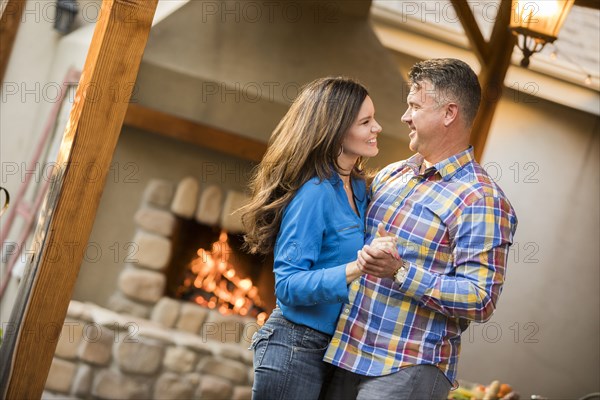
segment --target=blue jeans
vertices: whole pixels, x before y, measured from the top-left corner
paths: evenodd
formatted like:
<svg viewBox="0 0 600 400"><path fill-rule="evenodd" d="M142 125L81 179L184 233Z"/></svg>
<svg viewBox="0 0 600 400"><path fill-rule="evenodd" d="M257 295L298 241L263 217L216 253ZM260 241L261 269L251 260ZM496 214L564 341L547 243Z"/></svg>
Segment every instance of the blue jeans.
<svg viewBox="0 0 600 400"><path fill-rule="evenodd" d="M387 399L392 400L442 400L446 399L451 388L451 384L442 371L434 365L416 365L402 368L397 372L388 375L375 377L360 375L340 368L336 368L324 398L328 400L346 400L350 399L367 400Z"/></svg>
<svg viewBox="0 0 600 400"><path fill-rule="evenodd" d="M250 347L254 352L254 375L253 400L280 399L297 399L305 400L318 399L322 384L332 372L334 367L322 361L325 352L332 336L320 332L306 326L295 324L285 319L280 309L276 308L267 321L254 336Z"/></svg>

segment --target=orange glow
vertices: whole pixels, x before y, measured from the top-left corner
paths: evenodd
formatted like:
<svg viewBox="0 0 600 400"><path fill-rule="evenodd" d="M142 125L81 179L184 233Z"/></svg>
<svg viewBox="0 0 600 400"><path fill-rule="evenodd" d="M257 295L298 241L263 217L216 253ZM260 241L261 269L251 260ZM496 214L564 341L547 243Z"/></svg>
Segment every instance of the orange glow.
<svg viewBox="0 0 600 400"><path fill-rule="evenodd" d="M196 251L197 258L191 261L188 268L195 276L185 278L183 285L179 288L178 292L182 293L192 286L212 296L206 301L206 295L198 294L193 298L194 303L216 310L225 315L236 314L244 316L249 314L251 310L262 309L263 304L258 294L258 288L254 286L250 279L237 276L234 266L230 263L230 257L232 250L228 242L228 237L226 231L221 231L218 241L212 244L210 252L201 248ZM257 316L257 321L261 326L265 321L267 314L260 311Z"/></svg>

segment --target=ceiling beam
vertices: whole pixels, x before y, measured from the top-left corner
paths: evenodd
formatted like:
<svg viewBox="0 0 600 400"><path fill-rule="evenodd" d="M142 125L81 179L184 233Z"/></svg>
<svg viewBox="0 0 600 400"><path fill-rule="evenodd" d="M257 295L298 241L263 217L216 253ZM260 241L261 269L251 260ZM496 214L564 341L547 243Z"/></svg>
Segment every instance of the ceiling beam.
<svg viewBox="0 0 600 400"><path fill-rule="evenodd" d="M8 0L0 18L0 84L4 81L4 77L10 56L19 27L21 23L21 18L26 4L26 0Z"/></svg>
<svg viewBox="0 0 600 400"><path fill-rule="evenodd" d="M253 139L181 118L176 116L145 107L138 104L130 104L124 121L124 125L175 139L202 147L217 151L243 159L256 162L260 162L267 148L267 144Z"/></svg>
<svg viewBox="0 0 600 400"><path fill-rule="evenodd" d="M92 228L115 148L129 102L130 90L116 103L110 93L116 88L131 88L130 83L135 81L149 33L158 0L104 0L95 29L58 156L47 197L42 208L39 223L32 246L40 246L39 252L33 255L21 284L8 325L2 325L5 329L0 355L0 398L13 399L37 399L41 398L68 306ZM85 168L94 165L95 179L90 179ZM89 90L92 86L95 90L93 97Z"/></svg>
<svg viewBox="0 0 600 400"><path fill-rule="evenodd" d="M575 5L576 6L585 7L593 9L600 10L600 1L596 0L575 0L574 6Z"/></svg>
<svg viewBox="0 0 600 400"><path fill-rule="evenodd" d="M488 60L489 48L488 44L485 40L477 23L472 12L469 4L463 0L450 0L457 14L467 37L468 38L472 48L481 64L486 64Z"/></svg>
<svg viewBox="0 0 600 400"><path fill-rule="evenodd" d="M504 86L505 77L511 60L516 38L509 29L511 14L511 1L503 1L500 5L490 40L488 44L489 48L494 50L493 52L482 67L479 78L482 89L482 98L479 111L473 125L471 141L474 148L476 160L480 161L484 150L490 128L498 102L501 97Z"/></svg>

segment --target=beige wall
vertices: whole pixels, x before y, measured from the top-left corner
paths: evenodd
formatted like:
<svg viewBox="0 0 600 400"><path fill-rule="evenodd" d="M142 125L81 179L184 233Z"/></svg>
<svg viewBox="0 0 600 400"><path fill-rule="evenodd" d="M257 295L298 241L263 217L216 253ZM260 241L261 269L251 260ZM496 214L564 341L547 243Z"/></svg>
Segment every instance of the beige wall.
<svg viewBox="0 0 600 400"><path fill-rule="evenodd" d="M506 283L495 314L486 325L473 325L463 336L463 348L459 366L459 378L487 383L494 379L510 383L524 395L538 394L556 398L577 398L600 389L599 307L600 297L599 255L598 246L600 238L599 133L597 117L535 98L527 97L508 91L499 105L492 127L482 162L492 176L497 175L499 183L511 201L517 213L519 224L508 266Z"/></svg>

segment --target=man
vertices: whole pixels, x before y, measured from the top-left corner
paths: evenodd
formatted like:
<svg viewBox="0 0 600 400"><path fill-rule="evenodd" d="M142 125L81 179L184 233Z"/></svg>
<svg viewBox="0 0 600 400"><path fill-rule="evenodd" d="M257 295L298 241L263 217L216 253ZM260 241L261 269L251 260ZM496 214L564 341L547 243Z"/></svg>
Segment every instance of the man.
<svg viewBox="0 0 600 400"><path fill-rule="evenodd" d="M473 149L469 144L470 132L481 98L481 89L476 75L466 63L455 59L435 59L417 63L409 72L411 90L407 97L408 108L401 120L410 126L410 149L417 153L409 159L389 165L377 174L371 188L371 202L367 215L367 244L380 235L395 235L397 239L397 255L375 243L359 253L359 267L367 274L352 283L349 289L349 303L343 307L336 331L325 357L326 361L338 366L327 397L347 399L444 399L455 382L461 335L471 321L482 322L491 318L504 282L506 261L517 223L516 215L506 196L474 159Z"/></svg>

